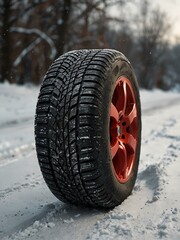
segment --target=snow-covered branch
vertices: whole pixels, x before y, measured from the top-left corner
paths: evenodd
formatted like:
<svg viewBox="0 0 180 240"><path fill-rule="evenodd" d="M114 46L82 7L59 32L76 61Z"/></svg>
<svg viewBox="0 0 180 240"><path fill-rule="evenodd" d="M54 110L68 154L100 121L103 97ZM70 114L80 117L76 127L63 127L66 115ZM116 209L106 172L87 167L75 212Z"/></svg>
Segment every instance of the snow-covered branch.
<svg viewBox="0 0 180 240"><path fill-rule="evenodd" d="M34 34L38 35L38 37L47 42L49 45L51 49L51 52L50 59L54 60L53 59L55 58L57 51L53 41L52 40L52 39L43 32L38 29L34 28L30 29L26 29L21 27L11 27L10 30L12 32L20 33L24 34L28 34L29 35Z"/></svg>
<svg viewBox="0 0 180 240"><path fill-rule="evenodd" d="M28 54L31 50L33 50L35 46L39 44L42 40L41 38L37 38L34 42L32 42L29 46L24 49L16 59L13 64L14 67L17 67L22 60L24 56Z"/></svg>

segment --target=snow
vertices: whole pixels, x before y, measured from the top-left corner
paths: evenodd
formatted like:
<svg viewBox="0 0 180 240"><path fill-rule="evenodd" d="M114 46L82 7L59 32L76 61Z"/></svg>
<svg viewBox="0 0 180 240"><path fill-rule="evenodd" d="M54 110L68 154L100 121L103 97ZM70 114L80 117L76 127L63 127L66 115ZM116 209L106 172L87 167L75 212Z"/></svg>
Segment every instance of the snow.
<svg viewBox="0 0 180 240"><path fill-rule="evenodd" d="M34 138L33 127L35 112L35 108L39 89L34 87L29 88L12 85L11 86L7 83L0 85L0 108L1 112L0 119L0 160L4 160L7 164L8 158L16 156L24 152L29 148L34 147Z"/></svg>
<svg viewBox="0 0 180 240"><path fill-rule="evenodd" d="M119 206L111 210L101 210L89 208L79 207L63 203L57 200L51 193L44 182L38 165L34 145L34 136L33 127L35 108L39 89L34 87L21 87L14 85L0 84L0 107L1 111L0 124L0 239L5 240L35 240L63 239L61 240L75 239L82 240L86 239L97 240L124 239L180 239L180 194L179 190L180 174L180 163L179 159L180 153L180 93L164 92L158 90L150 91L141 91L143 129L141 155L139 171L135 187L132 194Z"/></svg>

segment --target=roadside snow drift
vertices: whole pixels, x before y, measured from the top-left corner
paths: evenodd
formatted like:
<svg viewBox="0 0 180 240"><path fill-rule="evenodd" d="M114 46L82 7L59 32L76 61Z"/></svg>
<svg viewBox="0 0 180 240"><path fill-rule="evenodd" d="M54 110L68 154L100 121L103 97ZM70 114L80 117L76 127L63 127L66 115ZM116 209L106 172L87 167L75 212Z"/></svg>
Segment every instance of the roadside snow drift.
<svg viewBox="0 0 180 240"><path fill-rule="evenodd" d="M180 175L180 102L180 94L163 92L156 90L151 92L147 91L141 91L143 128L142 137L141 157L138 177L132 195L119 206L109 211L105 211L94 209L77 207L60 202L51 194L43 180L39 168L34 147L34 138L33 127L35 108L38 93L38 89L34 87L28 88L5 84L0 84L0 107L1 111L0 120L0 239L6 240L11 239L21 240L26 239L62 240L75 239L81 240L86 239L98 240L121 239L169 239L176 240L180 239L180 193L179 189Z"/></svg>

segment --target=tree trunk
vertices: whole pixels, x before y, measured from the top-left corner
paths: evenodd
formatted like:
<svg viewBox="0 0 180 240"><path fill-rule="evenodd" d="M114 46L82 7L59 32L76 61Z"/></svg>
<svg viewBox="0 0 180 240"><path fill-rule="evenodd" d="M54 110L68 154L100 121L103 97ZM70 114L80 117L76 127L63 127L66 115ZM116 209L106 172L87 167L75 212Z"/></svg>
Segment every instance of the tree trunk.
<svg viewBox="0 0 180 240"><path fill-rule="evenodd" d="M8 80L10 83L10 77L9 79L10 73L9 75L10 67L10 29L10 14L11 4L11 0L4 0L3 3L2 23L1 32L2 43L1 46L1 54L0 59L1 57L1 77L0 82L5 82L3 81Z"/></svg>
<svg viewBox="0 0 180 240"><path fill-rule="evenodd" d="M57 58L60 54L61 56L64 52L64 47L66 43L68 30L68 21L70 16L71 8L72 1L70 0L65 0L67 1L63 1L63 3L61 15L61 21L59 24L57 21L57 30L58 38L56 42L56 48L58 52L57 53L58 56L56 56ZM60 20L58 18L58 13L59 9L57 7L56 12L56 21Z"/></svg>

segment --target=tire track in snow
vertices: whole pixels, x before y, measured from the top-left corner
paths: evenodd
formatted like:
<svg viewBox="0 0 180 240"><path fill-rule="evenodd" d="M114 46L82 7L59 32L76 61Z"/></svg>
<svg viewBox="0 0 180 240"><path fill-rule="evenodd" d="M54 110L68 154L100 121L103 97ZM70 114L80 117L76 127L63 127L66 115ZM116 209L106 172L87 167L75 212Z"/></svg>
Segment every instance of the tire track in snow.
<svg viewBox="0 0 180 240"><path fill-rule="evenodd" d="M44 182L42 177L41 175L37 176L34 176L34 174L27 174L25 177L25 179L23 183L18 183L20 182L14 183L14 185L8 188L1 190L0 191L0 200L6 198L8 194L13 194L13 192L20 191L21 191L25 188L29 188L30 189L42 184Z"/></svg>
<svg viewBox="0 0 180 240"><path fill-rule="evenodd" d="M158 160L157 158L155 163L146 165L145 169L139 172L137 179L136 185L134 190L136 191L142 188L141 186L143 181L144 181L149 190L152 190L152 198L146 202L151 203L158 200L163 190L163 186L167 183L167 173L166 169L171 162L176 161L178 156L177 153L180 149L179 145L180 137L172 136L168 135L167 132L170 128L175 126L177 122L175 119L170 118L163 124L161 129L160 130L151 132L151 135L148 137L149 141L156 141L157 145L161 146L162 138L164 138L169 141L167 141L166 151ZM151 155L146 155L147 158L148 156L152 159L155 157L152 155L156 153L152 153ZM144 183L143 186L144 188Z"/></svg>
<svg viewBox="0 0 180 240"><path fill-rule="evenodd" d="M69 232L76 234L76 238L72 239L84 240L86 234L85 230L87 231L90 225L95 222L98 218L102 218L104 215L103 213L95 209L82 207L80 208L73 205L65 204L58 202L51 204L46 205L45 208L47 209L46 213L43 217L38 220L35 220L25 228L11 235L2 238L2 240L22 240L26 239L30 240L39 239L48 239L59 240L60 238L64 240L69 240L70 238ZM86 222L88 216L88 227Z"/></svg>

